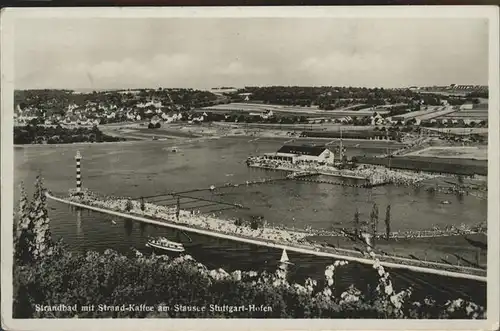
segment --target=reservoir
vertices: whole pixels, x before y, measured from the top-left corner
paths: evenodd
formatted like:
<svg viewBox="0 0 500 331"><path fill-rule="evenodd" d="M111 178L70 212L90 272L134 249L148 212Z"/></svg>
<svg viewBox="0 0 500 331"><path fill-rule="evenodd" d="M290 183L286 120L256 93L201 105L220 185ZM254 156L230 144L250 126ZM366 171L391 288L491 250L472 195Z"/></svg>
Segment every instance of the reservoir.
<svg viewBox="0 0 500 331"><path fill-rule="evenodd" d="M43 177L45 186L56 195L64 195L75 186L75 154L78 149L82 155L82 186L102 194L137 198L178 191L221 186L227 183L243 183L248 180L283 177L284 173L250 168L245 165L246 158L252 154L274 152L282 145L282 141L262 139L249 143L249 138L224 138L204 141L148 141L114 144L54 145L29 146L15 149L15 187L17 201L19 183L24 181L27 192L31 195L35 178L39 173ZM216 214L223 218L262 216L270 223L302 228L308 226L319 229L328 229L332 227L352 227L353 214L359 209L361 219L368 220L373 203L378 203L380 212L379 218L383 219L386 206L391 204L392 230L423 229L450 224L475 224L487 219L487 201L472 197L429 192L410 187L383 186L367 189L297 181L278 181L271 184L266 184L197 192L195 196L242 204L250 210L227 209L222 211L218 206L201 207L199 212ZM53 237L63 239L72 249L81 251L113 249L126 253L133 247L142 251L149 235L162 235L172 238L178 236L175 231L146 226L123 220L113 225L109 216L84 211L74 212L64 205L49 201L49 212ZM211 268L254 270L274 270L282 252L193 235L189 239L195 244L188 253ZM332 261L289 253L290 260L297 265L292 272L297 279L308 277L324 279L324 269ZM375 276L375 270L362 270L366 267L353 264L345 267L343 279L346 284L353 282L362 285L366 279ZM479 296L478 303L484 299L486 286L475 287L458 279L449 297ZM348 150L348 154L373 155L384 153L387 146L378 146L375 142L370 146ZM395 286L403 286L407 283L420 283L408 272L399 271L391 273L397 280ZM436 283L422 274L421 286L429 287L429 282ZM158 204L172 203L157 199ZM177 152L172 152L173 145L178 148ZM451 204L440 204L447 199Z"/></svg>

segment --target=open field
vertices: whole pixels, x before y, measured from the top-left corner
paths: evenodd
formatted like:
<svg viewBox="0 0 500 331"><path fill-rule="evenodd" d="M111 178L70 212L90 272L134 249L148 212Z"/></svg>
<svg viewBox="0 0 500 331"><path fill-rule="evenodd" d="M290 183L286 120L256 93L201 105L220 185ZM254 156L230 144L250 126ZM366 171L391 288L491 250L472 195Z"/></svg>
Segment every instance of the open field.
<svg viewBox="0 0 500 331"><path fill-rule="evenodd" d="M437 119L468 119L476 121L487 120L488 118L488 110L460 110L462 111L457 111L446 115L438 117Z"/></svg>
<svg viewBox="0 0 500 331"><path fill-rule="evenodd" d="M373 130L374 126L369 125L365 126L360 126L337 124L332 123L312 124L303 123L291 124L283 124L261 123L243 123L221 122L216 122L212 125L223 127L230 127L246 129L246 128L265 129L284 130L295 131L318 130L318 131L327 130L336 131L340 132L340 130L344 131L360 131Z"/></svg>
<svg viewBox="0 0 500 331"><path fill-rule="evenodd" d="M483 110L477 109L479 110L470 109L472 110L460 110L449 114L444 117L473 117L482 116L487 118L488 116L488 110Z"/></svg>
<svg viewBox="0 0 500 331"><path fill-rule="evenodd" d="M488 134L488 128L433 128L427 127L423 129L429 131L435 131L441 133L462 134L462 135L471 134Z"/></svg>
<svg viewBox="0 0 500 331"><path fill-rule="evenodd" d="M370 109L356 110L350 110L347 108L343 110L323 110L313 107L307 107L287 106L267 104L237 103L232 103L230 104L225 104L207 107L196 111L201 112L206 111L225 112L223 113L241 112L245 113L250 112L261 112L270 110L278 114L287 115L321 116L335 118L349 116L372 116L375 111ZM377 110L378 113L383 114L388 113L388 111L382 110Z"/></svg>
<svg viewBox="0 0 500 331"><path fill-rule="evenodd" d="M414 260L431 261L448 264L457 264L470 267L486 267L487 259L487 237L483 234L469 234L467 235L462 235L435 237L428 237L403 239L399 238L395 239L380 239L376 240L375 245L376 250L383 254L391 255L409 258ZM328 245L337 248L366 251L366 244L359 241L354 241L347 237L343 236L310 236L307 240Z"/></svg>
<svg viewBox="0 0 500 331"><path fill-rule="evenodd" d="M359 145L360 143L365 144L364 139L348 139L357 137L350 137L349 133L357 131L362 132L367 132L374 129L370 126L341 126L333 124L318 124L314 125L292 124L287 125L271 124L258 124L216 122L208 124L193 124L179 123L163 124L162 128L154 129L148 129L144 123L124 123L100 126L101 131L107 134L120 137L138 139L151 139L155 137L160 139L181 138L224 137L233 137L237 136L261 138L280 138L285 140L303 140L306 144L309 140L319 144L331 141L336 140L336 136L332 137L312 137L306 138L298 137L298 134L306 130L316 130L320 131L327 130L340 136L340 129L342 129L346 143L344 145L348 146L348 140L353 140L358 141L351 146ZM403 146L404 144L392 141L382 142L371 141L365 143L369 146L381 144L392 147L396 145ZM295 131L295 136L290 134Z"/></svg>
<svg viewBox="0 0 500 331"><path fill-rule="evenodd" d="M460 147L430 147L417 151L407 154L407 156L423 156L427 157L448 158L470 159L481 160L487 160L487 146L475 147L462 146Z"/></svg>
<svg viewBox="0 0 500 331"><path fill-rule="evenodd" d="M431 172L438 173L447 173L451 174L472 176L473 175L481 175L486 176L488 173L488 161L486 160L465 159L459 158L441 157L419 156L406 155L390 158L364 157L358 157L358 162L363 164L382 165L396 169L400 169Z"/></svg>

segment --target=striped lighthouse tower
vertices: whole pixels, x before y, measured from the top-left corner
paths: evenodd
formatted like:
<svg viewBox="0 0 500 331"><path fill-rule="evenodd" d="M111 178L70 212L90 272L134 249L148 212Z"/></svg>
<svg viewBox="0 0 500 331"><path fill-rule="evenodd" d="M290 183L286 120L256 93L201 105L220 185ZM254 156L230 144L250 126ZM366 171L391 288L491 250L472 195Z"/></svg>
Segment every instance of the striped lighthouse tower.
<svg viewBox="0 0 500 331"><path fill-rule="evenodd" d="M82 157L79 151L78 150L75 157L76 163L76 184L77 194L81 194L81 161Z"/></svg>

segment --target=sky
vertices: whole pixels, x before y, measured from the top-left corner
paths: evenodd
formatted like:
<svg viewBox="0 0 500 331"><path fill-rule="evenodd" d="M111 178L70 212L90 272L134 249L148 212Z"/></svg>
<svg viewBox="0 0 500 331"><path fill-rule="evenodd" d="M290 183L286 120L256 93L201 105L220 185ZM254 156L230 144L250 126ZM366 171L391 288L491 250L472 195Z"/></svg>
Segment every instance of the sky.
<svg viewBox="0 0 500 331"><path fill-rule="evenodd" d="M488 21L483 19L421 18L404 19L356 18L137 18L92 19L35 18L16 21L14 45L15 89L42 88L93 89L146 88L208 88L222 86L236 87L281 85L290 86L334 86L395 87L467 84L488 85Z"/></svg>

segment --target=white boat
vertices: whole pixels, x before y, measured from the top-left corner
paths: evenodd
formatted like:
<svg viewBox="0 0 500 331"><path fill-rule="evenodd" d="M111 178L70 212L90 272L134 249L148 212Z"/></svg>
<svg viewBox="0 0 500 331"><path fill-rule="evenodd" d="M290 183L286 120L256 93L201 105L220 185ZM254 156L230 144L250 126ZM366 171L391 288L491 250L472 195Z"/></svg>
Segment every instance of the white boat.
<svg viewBox="0 0 500 331"><path fill-rule="evenodd" d="M176 147L172 147L171 151L175 153L178 152L178 148Z"/></svg>
<svg viewBox="0 0 500 331"><path fill-rule="evenodd" d="M160 238L154 238L149 240L146 245L148 247L161 250L173 252L180 253L184 252L185 250L184 246L180 243L178 243L174 242L162 237L158 237Z"/></svg>
<svg viewBox="0 0 500 331"><path fill-rule="evenodd" d="M282 255L280 261L281 264L293 265L293 263L291 263L289 259L285 249L283 249Z"/></svg>

